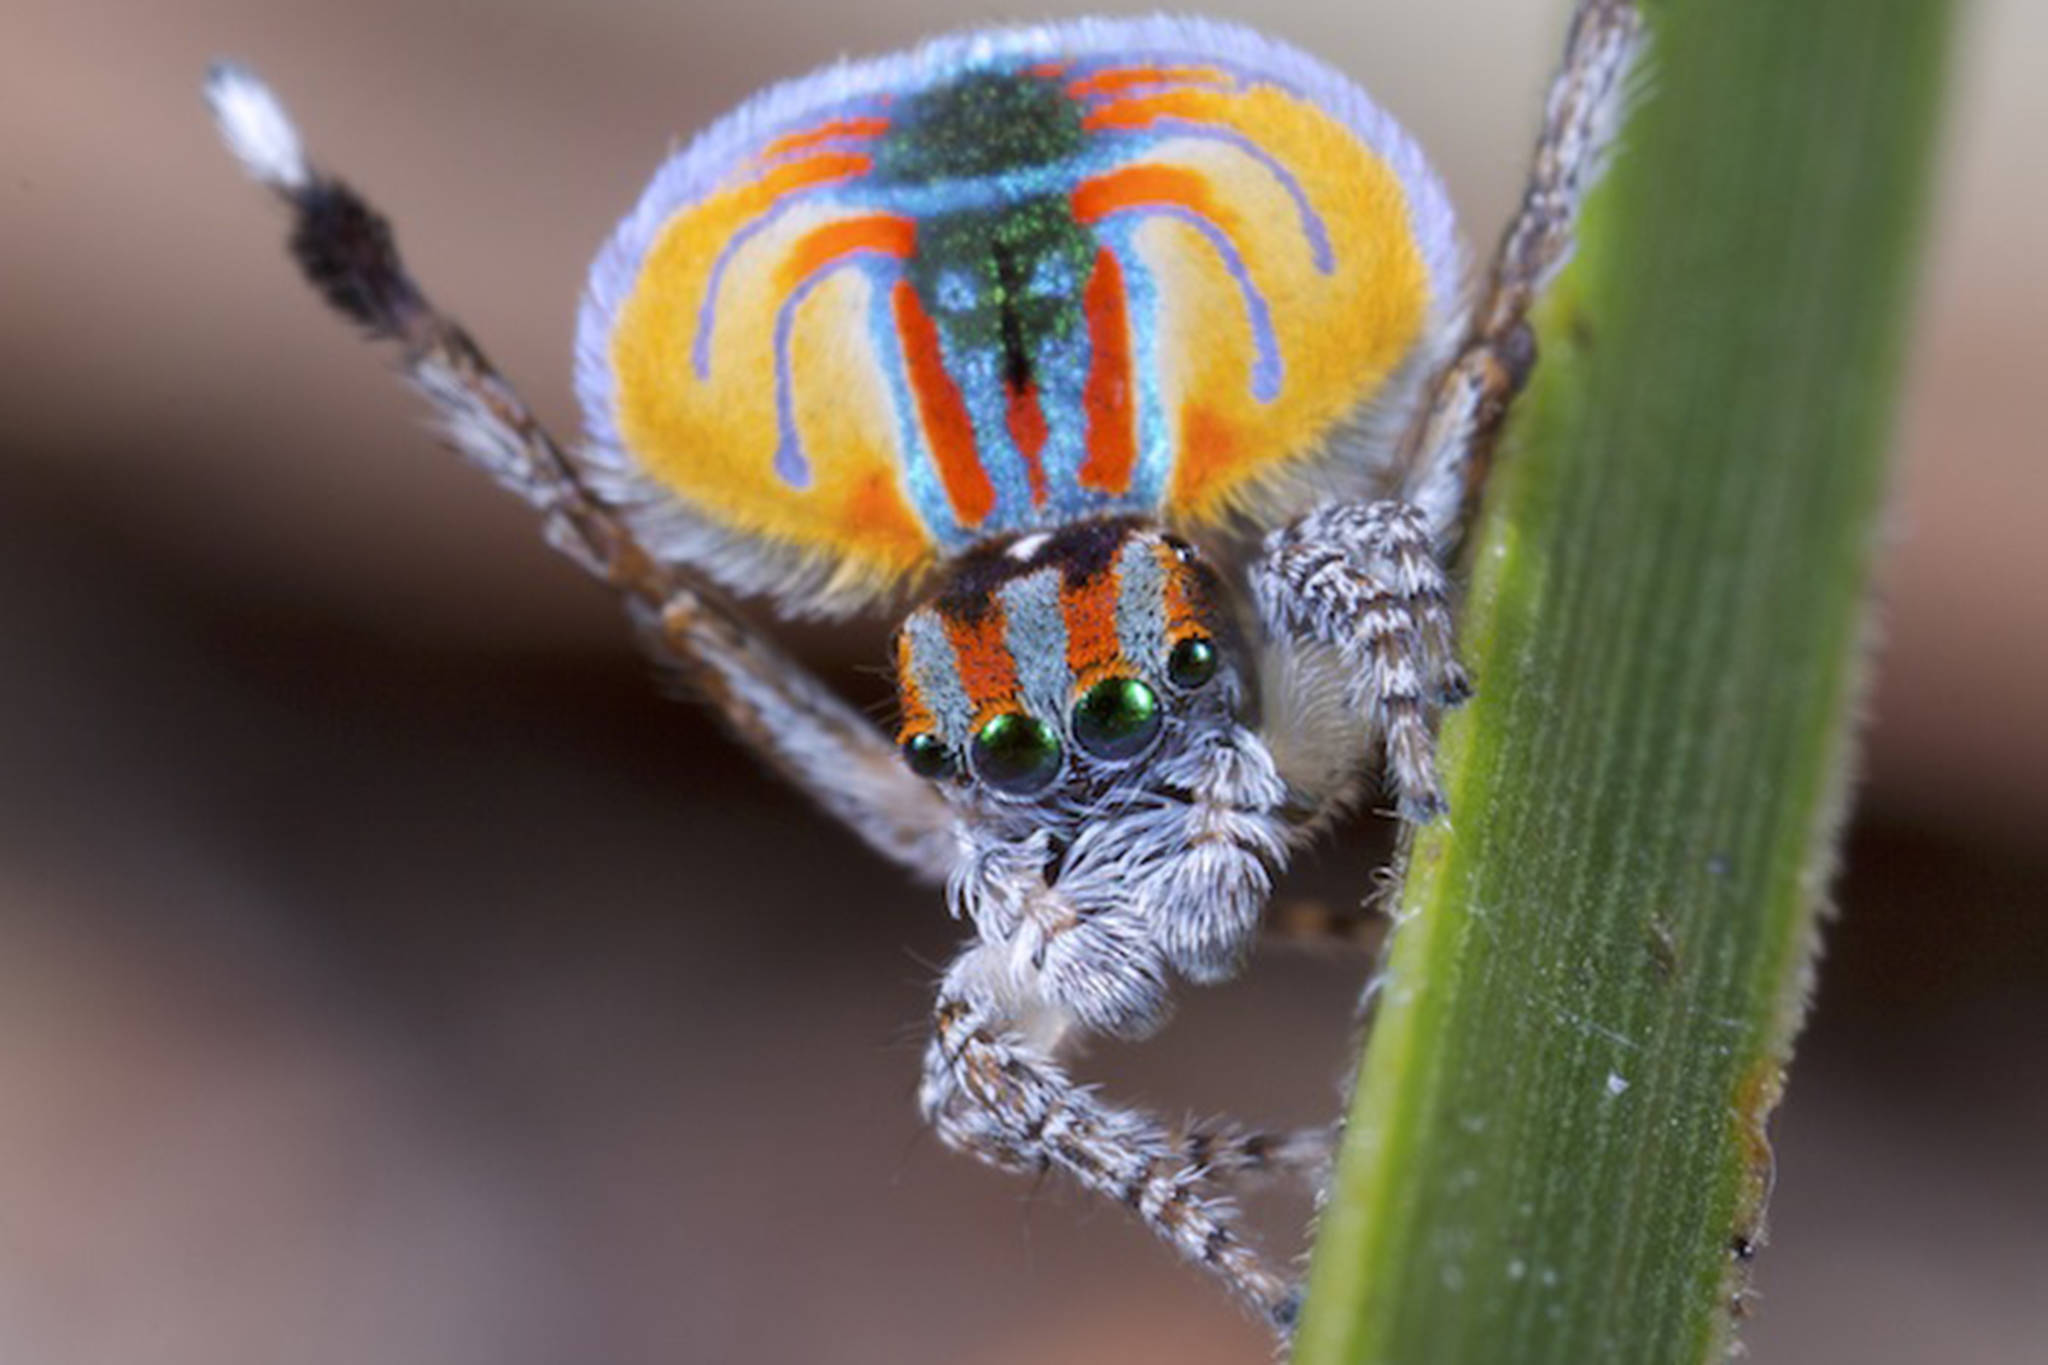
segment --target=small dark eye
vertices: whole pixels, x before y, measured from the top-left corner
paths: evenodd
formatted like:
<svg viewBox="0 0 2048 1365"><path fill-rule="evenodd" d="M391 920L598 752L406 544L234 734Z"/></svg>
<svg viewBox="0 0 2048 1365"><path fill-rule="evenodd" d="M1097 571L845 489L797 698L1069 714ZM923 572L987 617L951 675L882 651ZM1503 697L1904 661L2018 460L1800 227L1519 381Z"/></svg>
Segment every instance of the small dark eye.
<svg viewBox="0 0 2048 1365"><path fill-rule="evenodd" d="M948 775L954 770L954 754L935 733L920 732L905 738L901 747L907 765L916 775L929 779L938 779Z"/></svg>
<svg viewBox="0 0 2048 1365"><path fill-rule="evenodd" d="M1043 722L1027 714L1012 712L997 715L984 723L974 737L972 751L974 772L992 788L1011 794L1027 794L1046 786L1058 773L1061 761L1061 747L1057 733Z"/></svg>
<svg viewBox="0 0 2048 1365"><path fill-rule="evenodd" d="M1196 689L1207 683L1215 674L1218 662L1216 649L1210 638L1192 635L1176 644L1170 654L1167 666L1168 677L1178 686L1187 689Z"/></svg>
<svg viewBox="0 0 2048 1365"><path fill-rule="evenodd" d="M1131 757L1146 748L1160 729L1161 715L1157 694L1145 682L1129 678L1110 678L1094 685L1075 706L1072 715L1073 733L1082 747L1098 757L1115 760Z"/></svg>

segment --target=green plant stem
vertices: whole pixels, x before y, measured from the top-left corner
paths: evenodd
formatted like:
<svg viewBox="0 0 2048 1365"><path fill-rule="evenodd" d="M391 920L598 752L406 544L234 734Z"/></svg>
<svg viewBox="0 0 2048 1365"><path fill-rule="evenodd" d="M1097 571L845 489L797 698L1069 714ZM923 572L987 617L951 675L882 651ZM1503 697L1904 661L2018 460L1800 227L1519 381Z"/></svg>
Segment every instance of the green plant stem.
<svg viewBox="0 0 2048 1365"><path fill-rule="evenodd" d="M1642 84L1610 173L1586 209L1577 256L1538 310L1539 369L1510 426L1475 541L1462 647L1480 691L1445 727L1442 754L1453 815L1414 840L1342 1157L1315 1251L1298 1365L1709 1362L1726 1346L1760 1232L1771 1167L1767 1126L1807 992L1816 926L1840 824L1902 343L1948 28L1946 0L1670 0L1652 4Z"/></svg>

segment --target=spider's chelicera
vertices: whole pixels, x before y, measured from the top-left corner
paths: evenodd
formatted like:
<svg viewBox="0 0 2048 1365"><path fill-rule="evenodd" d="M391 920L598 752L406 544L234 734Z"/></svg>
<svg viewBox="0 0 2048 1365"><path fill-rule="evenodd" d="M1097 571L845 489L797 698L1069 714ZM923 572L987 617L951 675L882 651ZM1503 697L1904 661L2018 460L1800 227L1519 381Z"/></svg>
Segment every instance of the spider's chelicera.
<svg viewBox="0 0 2048 1365"><path fill-rule="evenodd" d="M1638 24L1628 0L1584 0L1548 106L1533 177L1473 312L1448 198L1413 141L1355 85L1307 55L1237 27L1179 18L1088 20L965 35L780 86L741 107L664 164L594 263L577 330L577 379L590 439L572 450L552 440L474 345L410 280L382 219L348 188L311 166L281 105L245 70L217 67L207 91L231 150L296 209L295 254L329 302L405 349L407 367L461 449L541 511L551 541L619 589L656 650L676 661L742 740L885 854L935 882L974 931L940 983L919 1103L946 1142L1008 1169L1059 1170L1127 1207L1284 1332L1297 1312L1296 1286L1240 1235L1229 1185L1254 1170L1322 1171L1330 1135L1173 1126L1072 1081L1059 1055L1086 1032L1141 1036L1164 1020L1169 983L1227 978L1251 950L1274 876L1293 851L1358 798L1377 755L1403 815L1425 821L1444 808L1432 755L1433 717L1466 690L1452 653L1447 557L1492 431L1529 370L1528 304L1568 249L1574 208L1597 167ZM883 736L718 601L709 586L770 596L787 612L844 613L911 598L893 646L902 722Z"/></svg>

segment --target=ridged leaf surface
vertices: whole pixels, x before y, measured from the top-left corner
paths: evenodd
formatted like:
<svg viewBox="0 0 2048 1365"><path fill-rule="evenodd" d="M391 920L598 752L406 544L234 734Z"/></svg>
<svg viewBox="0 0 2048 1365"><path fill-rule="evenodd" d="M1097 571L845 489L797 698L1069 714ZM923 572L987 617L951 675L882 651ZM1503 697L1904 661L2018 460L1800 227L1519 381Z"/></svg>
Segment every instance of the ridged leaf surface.
<svg viewBox="0 0 2048 1365"><path fill-rule="evenodd" d="M1445 726L1443 750L1452 814L1414 842L1339 1171L1316 1246L1298 1365L1678 1363L1716 1360L1728 1337L1770 1175L1767 1123L1800 1014L1838 828L1883 510L1886 456L1949 17L1945 0L1672 0L1650 4L1647 63L1612 169L1586 210L1579 251L1538 312L1541 363L1511 422L1474 542L1461 648L1479 691Z"/></svg>

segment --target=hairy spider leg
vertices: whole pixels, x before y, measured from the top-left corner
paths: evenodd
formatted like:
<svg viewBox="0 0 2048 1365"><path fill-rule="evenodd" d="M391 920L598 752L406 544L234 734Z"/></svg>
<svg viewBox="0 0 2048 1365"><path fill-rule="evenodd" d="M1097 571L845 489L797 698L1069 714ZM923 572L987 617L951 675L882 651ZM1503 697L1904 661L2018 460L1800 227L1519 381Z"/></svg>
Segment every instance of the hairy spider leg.
<svg viewBox="0 0 2048 1365"><path fill-rule="evenodd" d="M1470 687L1452 649L1451 586L1442 564L1455 548L1506 410L1534 367L1534 340L1525 318L1542 285L1568 258L1578 205L1601 170L1619 115L1628 70L1640 40L1640 18L1631 0L1584 0L1573 21L1561 70L1550 88L1531 179L1494 260L1490 288L1462 345L1432 386L1429 403L1412 432L1401 490L1388 501L1322 507L1271 533L1251 576L1256 601L1272 635L1336 649L1350 672L1349 696L1384 737L1389 781L1404 817L1427 822L1447 809L1434 761L1434 724L1440 709L1465 697Z"/></svg>
<svg viewBox="0 0 2048 1365"><path fill-rule="evenodd" d="M306 278L330 304L378 338L398 342L405 374L433 407L449 443L540 513L549 543L618 591L652 655L680 673L740 742L872 846L921 879L944 880L956 852L955 817L931 788L904 769L893 746L862 716L721 603L688 570L650 554L610 503L588 487L579 464L557 443L458 323L440 312L408 274L387 221L355 191L313 166L284 107L263 83L243 67L223 63L210 72L205 91L224 139L252 178L276 192L293 211L291 248Z"/></svg>

